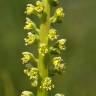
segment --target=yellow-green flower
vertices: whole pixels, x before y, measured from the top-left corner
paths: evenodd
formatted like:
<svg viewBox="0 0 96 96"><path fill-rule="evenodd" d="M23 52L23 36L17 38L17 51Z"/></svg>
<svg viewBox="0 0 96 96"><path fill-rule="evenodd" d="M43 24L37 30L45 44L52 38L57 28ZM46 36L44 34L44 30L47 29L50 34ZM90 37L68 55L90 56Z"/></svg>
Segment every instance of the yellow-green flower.
<svg viewBox="0 0 96 96"><path fill-rule="evenodd" d="M53 64L56 65L60 64L63 60L61 57L54 57L53 60Z"/></svg>
<svg viewBox="0 0 96 96"><path fill-rule="evenodd" d="M31 59L32 57L32 53L28 52L24 52L22 53L23 57L21 59L23 64L24 64L28 63Z"/></svg>
<svg viewBox="0 0 96 96"><path fill-rule="evenodd" d="M65 48L65 45L66 39L61 39L57 41L59 49L62 50L66 49Z"/></svg>
<svg viewBox="0 0 96 96"><path fill-rule="evenodd" d="M31 68L25 69L24 72L30 79L31 81L31 83L33 87L37 87L38 83L38 80L39 72L38 68L33 67Z"/></svg>
<svg viewBox="0 0 96 96"><path fill-rule="evenodd" d="M42 13L44 9L43 3L39 1L37 1L36 4L35 11L38 13Z"/></svg>
<svg viewBox="0 0 96 96"><path fill-rule="evenodd" d="M48 34L48 38L53 41L55 38L56 40L58 36L56 30L56 29L50 29Z"/></svg>
<svg viewBox="0 0 96 96"><path fill-rule="evenodd" d="M64 64L56 64L58 65L54 65L54 69L59 72L63 72L65 67Z"/></svg>
<svg viewBox="0 0 96 96"><path fill-rule="evenodd" d="M53 23L58 23L62 22L62 20L64 16L64 12L62 11L64 11L62 7L58 8L57 8L55 13L54 14L50 19L50 22Z"/></svg>
<svg viewBox="0 0 96 96"><path fill-rule="evenodd" d="M34 22L31 21L31 19L27 18L26 19L25 25L26 24L24 27L24 29L28 30L33 29L34 29L35 25Z"/></svg>
<svg viewBox="0 0 96 96"><path fill-rule="evenodd" d="M24 12L28 15L30 15L34 13L34 6L31 4L27 4L26 11Z"/></svg>
<svg viewBox="0 0 96 96"><path fill-rule="evenodd" d="M46 53L48 53L48 49L46 45L47 44L41 43L39 49L39 53L44 56L45 56Z"/></svg>
<svg viewBox="0 0 96 96"><path fill-rule="evenodd" d="M63 71L65 66L64 65L62 62L64 60L60 57L54 57L53 60L53 65L55 70L59 72L62 72Z"/></svg>
<svg viewBox="0 0 96 96"><path fill-rule="evenodd" d="M25 42L25 45L30 45L34 43L36 39L36 36L30 32L28 32L27 38L24 38Z"/></svg>
<svg viewBox="0 0 96 96"><path fill-rule="evenodd" d="M64 12L62 11L64 11L62 7L58 8L56 10L56 16L61 18L64 17Z"/></svg>
<svg viewBox="0 0 96 96"><path fill-rule="evenodd" d="M34 96L32 92L28 91L23 91L21 95L22 96Z"/></svg>
<svg viewBox="0 0 96 96"><path fill-rule="evenodd" d="M43 84L39 87L47 91L51 91L54 87L54 85L51 78L50 77L46 77L42 83Z"/></svg>
<svg viewBox="0 0 96 96"><path fill-rule="evenodd" d="M38 78L39 71L38 68L33 67L33 68L28 69L24 70L24 73L28 75L29 78L30 76L30 79L34 79L37 80Z"/></svg>

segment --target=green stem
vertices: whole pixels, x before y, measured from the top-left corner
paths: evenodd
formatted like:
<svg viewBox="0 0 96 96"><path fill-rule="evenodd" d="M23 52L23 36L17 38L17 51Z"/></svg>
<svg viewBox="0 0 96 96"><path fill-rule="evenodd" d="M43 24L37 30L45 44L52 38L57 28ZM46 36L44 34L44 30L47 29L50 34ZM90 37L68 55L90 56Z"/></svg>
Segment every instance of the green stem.
<svg viewBox="0 0 96 96"><path fill-rule="evenodd" d="M47 45L48 45L48 33L50 26L49 17L50 19L50 5L48 1L49 0L42 0L42 1L44 5L44 16L42 17L42 21L40 27L40 44L43 43ZM42 80L46 77L48 77L48 67L47 63L46 65L44 61L45 57L40 54L39 55L39 62L38 66L40 74L41 80ZM38 88L37 96L48 96L48 93L43 90L40 90L40 88Z"/></svg>

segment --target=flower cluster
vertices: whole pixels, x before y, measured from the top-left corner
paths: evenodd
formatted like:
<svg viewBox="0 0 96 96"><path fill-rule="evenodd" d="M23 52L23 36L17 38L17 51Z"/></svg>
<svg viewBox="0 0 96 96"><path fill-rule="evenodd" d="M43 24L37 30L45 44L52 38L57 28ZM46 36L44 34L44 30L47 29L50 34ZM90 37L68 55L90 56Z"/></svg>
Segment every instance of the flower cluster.
<svg viewBox="0 0 96 96"><path fill-rule="evenodd" d="M58 8L57 8L55 13L54 14L50 19L50 22L53 23L57 23L62 22L64 15L64 11L62 7Z"/></svg>
<svg viewBox="0 0 96 96"><path fill-rule="evenodd" d="M24 73L27 74L30 78L31 79L37 79L38 77L38 73L39 73L38 69L33 67L34 68L24 70Z"/></svg>
<svg viewBox="0 0 96 96"><path fill-rule="evenodd" d="M34 14L35 15L41 15L39 14L43 13L44 7L42 2L40 1L36 1L36 6L35 6L31 4L27 4L27 5L26 9L25 14L30 15Z"/></svg>
<svg viewBox="0 0 96 96"><path fill-rule="evenodd" d="M27 4L26 11L24 12L28 15L31 15L34 11L34 6L31 4Z"/></svg>
<svg viewBox="0 0 96 96"><path fill-rule="evenodd" d="M59 72L62 72L63 71L65 66L64 65L62 62L64 60L60 57L54 57L53 60L54 69Z"/></svg>
<svg viewBox="0 0 96 96"><path fill-rule="evenodd" d="M31 59L32 57L32 53L28 52L24 52L22 53L23 57L21 59L23 64L24 64L28 63Z"/></svg>
<svg viewBox="0 0 96 96"><path fill-rule="evenodd" d="M44 9L43 3L39 1L36 2L36 7L33 9L35 10L39 13L42 13Z"/></svg>
<svg viewBox="0 0 96 96"><path fill-rule="evenodd" d="M41 45L40 43L39 52L42 56L45 56L46 53L48 53L48 49L46 45L47 44L42 43Z"/></svg>
<svg viewBox="0 0 96 96"><path fill-rule="evenodd" d="M66 39L61 39L57 41L58 47L60 50L64 50L65 49L65 45Z"/></svg>
<svg viewBox="0 0 96 96"><path fill-rule="evenodd" d="M22 64L28 64L28 63L33 61L33 62L37 63L39 61L37 59L32 53L28 52L22 52L23 57L21 58L22 62Z"/></svg>
<svg viewBox="0 0 96 96"><path fill-rule="evenodd" d="M53 41L53 40L58 38L57 32L56 29L50 29L48 34L48 38Z"/></svg>
<svg viewBox="0 0 96 96"><path fill-rule="evenodd" d="M52 83L52 79L50 77L46 77L42 83L42 86L41 84L40 88L45 90L48 91L52 90L54 88L54 84Z"/></svg>
<svg viewBox="0 0 96 96"><path fill-rule="evenodd" d="M32 86L35 87L38 85L39 72L38 68L32 67L34 68L25 69L24 71L25 75L26 73L27 75L30 79L32 82Z"/></svg>
<svg viewBox="0 0 96 96"><path fill-rule="evenodd" d="M25 42L25 45L30 45L34 43L36 39L36 35L30 32L26 33L28 34L27 37L28 38L24 38Z"/></svg>
<svg viewBox="0 0 96 96"><path fill-rule="evenodd" d="M56 41L55 45L50 47L49 49L51 54L60 54L62 50L65 50L66 49L65 45L66 41L66 39L60 39Z"/></svg>
<svg viewBox="0 0 96 96"><path fill-rule="evenodd" d="M61 7L57 9L55 15L56 13L57 18L63 18L64 17L63 8Z"/></svg>

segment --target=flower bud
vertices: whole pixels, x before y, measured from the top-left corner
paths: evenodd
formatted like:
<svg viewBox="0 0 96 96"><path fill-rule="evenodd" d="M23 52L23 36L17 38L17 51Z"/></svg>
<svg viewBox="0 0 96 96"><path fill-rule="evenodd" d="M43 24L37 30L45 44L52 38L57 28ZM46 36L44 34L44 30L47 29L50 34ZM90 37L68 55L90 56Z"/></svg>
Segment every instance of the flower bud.
<svg viewBox="0 0 96 96"><path fill-rule="evenodd" d="M34 94L32 92L28 91L23 91L21 95L22 96L34 96Z"/></svg>
<svg viewBox="0 0 96 96"><path fill-rule="evenodd" d="M66 96L63 94L58 93L56 94L54 95L56 96Z"/></svg>

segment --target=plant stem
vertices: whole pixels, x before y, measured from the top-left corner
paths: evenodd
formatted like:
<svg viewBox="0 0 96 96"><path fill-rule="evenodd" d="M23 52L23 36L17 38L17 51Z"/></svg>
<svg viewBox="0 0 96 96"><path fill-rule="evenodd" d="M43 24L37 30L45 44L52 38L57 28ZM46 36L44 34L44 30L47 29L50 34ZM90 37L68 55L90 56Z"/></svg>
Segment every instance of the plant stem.
<svg viewBox="0 0 96 96"><path fill-rule="evenodd" d="M48 33L50 26L49 20L50 16L50 5L48 1L49 0L42 0L42 1L44 5L44 16L42 17L42 21L40 27L40 44L44 43L44 44L48 45ZM44 63L46 62L44 62L45 56L42 56L40 53L39 55L39 62L38 66L40 74L41 80L44 80L45 77L48 77L48 65ZM43 91L45 90L40 90L40 88L38 88L37 96L48 96L47 92Z"/></svg>

